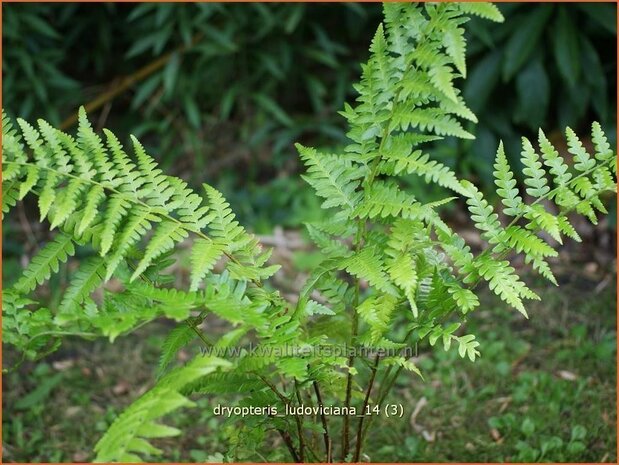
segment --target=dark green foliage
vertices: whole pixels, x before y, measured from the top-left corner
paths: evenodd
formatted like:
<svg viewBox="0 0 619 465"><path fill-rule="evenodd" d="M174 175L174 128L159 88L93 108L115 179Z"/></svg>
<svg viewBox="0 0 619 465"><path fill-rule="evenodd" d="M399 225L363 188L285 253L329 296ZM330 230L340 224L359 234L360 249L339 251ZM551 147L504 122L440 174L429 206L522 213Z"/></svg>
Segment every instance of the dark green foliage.
<svg viewBox="0 0 619 465"><path fill-rule="evenodd" d="M580 128L589 121L597 120L610 130L609 137L615 141L616 107L616 27L615 20L617 13L616 5L611 3L529 4L504 3L497 5L507 19L505 28L474 19L469 29L470 43L468 50L470 74L463 88L464 96L479 119L475 143L440 149L436 154L446 159L453 157L454 152L464 154L456 162L461 170L470 171L480 178L484 189L492 190L491 170L479 166L479 154L486 153L502 139L510 152L516 152L521 135L534 136L539 127L561 129L567 126Z"/></svg>

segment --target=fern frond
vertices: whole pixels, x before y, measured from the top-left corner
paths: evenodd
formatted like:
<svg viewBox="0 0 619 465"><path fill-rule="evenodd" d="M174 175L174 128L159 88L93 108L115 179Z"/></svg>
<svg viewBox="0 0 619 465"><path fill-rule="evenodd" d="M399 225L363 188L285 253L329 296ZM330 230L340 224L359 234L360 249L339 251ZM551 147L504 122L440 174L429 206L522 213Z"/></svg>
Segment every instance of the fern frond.
<svg viewBox="0 0 619 465"><path fill-rule="evenodd" d="M207 300L202 295L195 292L187 292L171 288L161 288L151 284L142 282L136 282L128 285L128 291L132 294L149 300L149 305L160 305L156 309L158 313L181 322L189 316L191 310L201 305L207 304Z"/></svg>
<svg viewBox="0 0 619 465"><path fill-rule="evenodd" d="M69 286L62 299L56 319L59 324L64 324L72 319L76 319L76 314L82 304L89 296L103 281L106 264L104 259L100 257L95 257L82 264L78 271L74 275Z"/></svg>
<svg viewBox="0 0 619 465"><path fill-rule="evenodd" d="M384 183L376 180L371 187L366 193L361 203L357 206L353 212L353 216L363 218L375 218L396 217L400 216L409 219L413 219L421 217L425 207L409 194L400 190L397 185Z"/></svg>
<svg viewBox="0 0 619 465"><path fill-rule="evenodd" d="M136 401L117 418L97 444L95 450L97 454L94 462L143 462L143 456L159 455L161 451L150 444L149 439L175 436L180 434L180 430L166 426L157 422L162 416L181 407L190 407L195 404L182 394L182 390L196 380L217 371L230 369L232 365L228 362L218 358L198 356L186 365L172 371L160 379L154 387Z"/></svg>
<svg viewBox="0 0 619 465"><path fill-rule="evenodd" d="M214 238L220 238L228 243L227 251L232 252L241 249L250 242L252 238L248 235L243 227L236 221L229 204L217 190L206 184L202 184L205 190L208 198L210 207L212 211L211 215L212 217L209 226L211 233Z"/></svg>
<svg viewBox="0 0 619 465"><path fill-rule="evenodd" d="M22 276L13 287L23 293L27 293L31 291L48 279L54 273L58 272L59 265L66 262L70 256L75 255L75 248L73 239L67 234L63 233L59 233L34 256L29 264L24 271Z"/></svg>
<svg viewBox="0 0 619 465"><path fill-rule="evenodd" d="M515 273L514 268L510 266L508 261L496 261L494 258L487 257L480 257L477 264L480 275L488 281L490 289L503 300L511 306L515 308L527 318L528 316L522 301L523 298L540 300L538 296L527 288L526 286Z"/></svg>
<svg viewBox="0 0 619 465"><path fill-rule="evenodd" d="M497 215L492 207L484 198L482 193L473 184L465 180L460 183L467 191L467 204L473 221L478 229L482 231L482 236L492 244L497 243L501 232L501 226Z"/></svg>
<svg viewBox="0 0 619 465"><path fill-rule="evenodd" d="M82 234L93 222L97 216L98 212L98 208L105 198L104 188L101 186L94 186L87 194L85 200L85 204L82 218L79 224L77 231L78 234Z"/></svg>
<svg viewBox="0 0 619 465"><path fill-rule="evenodd" d="M73 137L56 129L54 134L60 142L63 147L67 149L67 153L70 157L70 163L67 164L66 167L60 164L56 167L56 171L61 175L70 172L74 175L79 175L80 178L84 180L92 181L97 178L97 173L94 164L89 157L89 153L83 151Z"/></svg>
<svg viewBox="0 0 619 465"><path fill-rule="evenodd" d="M100 255L103 256L109 251L113 243L115 235L123 217L127 214L130 207L130 202L124 197L118 194L114 194L110 199L106 214L104 226L101 236Z"/></svg>
<svg viewBox="0 0 619 465"><path fill-rule="evenodd" d="M132 281L145 271L155 258L173 248L178 243L185 239L188 235L187 231L182 226L180 222L163 221L157 228L147 245L142 259L138 264L133 274L130 279Z"/></svg>
<svg viewBox="0 0 619 465"><path fill-rule="evenodd" d="M52 313L46 308L39 308L35 310L28 309L36 303L12 289L4 289L2 293L2 342L13 346L24 353L25 357L33 360L49 351L49 346L54 345L53 338L53 330L55 326L52 320Z"/></svg>
<svg viewBox="0 0 619 465"><path fill-rule="evenodd" d="M19 191L20 187L19 183L15 182L5 182L2 186L2 209L3 217L9 212L11 208L15 206L19 200Z"/></svg>
<svg viewBox="0 0 619 465"><path fill-rule="evenodd" d="M30 191L36 184L39 179L39 171L37 167L32 165L27 167L27 173L25 181L21 184L19 189L18 200L22 200Z"/></svg>
<svg viewBox="0 0 619 465"><path fill-rule="evenodd" d="M368 281L370 284L383 291L392 294L396 292L394 288L390 283L384 270L384 264L374 248L366 247L352 256L342 261L341 267L358 278Z"/></svg>
<svg viewBox="0 0 619 465"><path fill-rule="evenodd" d="M56 186L58 182L59 176L54 172L48 172L47 176L40 195L38 200L38 204L40 212L40 221L42 222L47 216L52 205L56 198Z"/></svg>
<svg viewBox="0 0 619 465"><path fill-rule="evenodd" d="M24 120L18 117L17 122L21 129L25 141L28 147L32 150L35 160L42 166L47 166L50 162L48 158L48 154L44 147L43 142L41 141L39 132L34 127Z"/></svg>
<svg viewBox="0 0 619 465"><path fill-rule="evenodd" d="M323 224L317 223L307 223L306 226L308 234L312 241L319 247L321 251L327 258L344 257L349 255L350 251L347 245L329 233L329 231L325 229ZM352 228L346 230L342 230L341 236L345 237L352 234Z"/></svg>
<svg viewBox="0 0 619 465"><path fill-rule="evenodd" d="M322 208L343 207L350 212L354 209L360 198L359 193L354 191L360 184L359 179L364 174L361 168L355 168L350 161L337 156L320 154L314 149L297 144L296 147L308 171L307 175L302 177L315 189L317 194L325 199Z"/></svg>
<svg viewBox="0 0 619 465"><path fill-rule="evenodd" d="M447 112L439 108L422 108L408 109L404 108L396 111L393 116L393 122L400 130L405 131L411 129L417 129L422 132L427 132L435 134L439 136L451 136L466 139L474 139L474 136L464 129L460 123Z"/></svg>
<svg viewBox="0 0 619 465"><path fill-rule="evenodd" d="M212 269L218 260L222 257L224 250L224 245L216 242L202 239L197 239L193 245L191 253L191 282L190 289L196 291L198 287L206 274Z"/></svg>
<svg viewBox="0 0 619 465"><path fill-rule="evenodd" d="M458 2L457 4L453 4L455 8L459 9L462 13L474 15L497 22L503 22L504 18L497 6L489 2Z"/></svg>
<svg viewBox="0 0 619 465"><path fill-rule="evenodd" d="M437 59L434 65L429 69L428 74L431 83L451 101L457 101L457 97L453 82L455 76L450 66L445 61L445 64L441 64L441 60ZM438 135L441 135L437 130Z"/></svg>
<svg viewBox="0 0 619 465"><path fill-rule="evenodd" d="M140 188L147 182L144 178L130 158L124 151L122 145L116 137L111 131L104 129L103 131L106 136L106 143L109 150L111 152L114 163L117 169L121 180L118 184L118 190L121 192L129 192L137 196L140 195Z"/></svg>
<svg viewBox="0 0 619 465"><path fill-rule="evenodd" d="M138 243L141 238L152 228L152 223L158 222L159 218L151 213L149 210L139 206L134 208L130 216L125 222L123 228L117 236L115 242L115 247L107 262L107 268L105 277L105 281L109 280L118 266L123 260L131 247Z"/></svg>
<svg viewBox="0 0 619 465"><path fill-rule="evenodd" d="M466 314L471 311L478 307L480 303L479 299L475 293L469 289L461 287L454 283L448 286L448 291L456 303L458 308L462 311L463 314Z"/></svg>
<svg viewBox="0 0 619 465"><path fill-rule="evenodd" d="M615 154L611 148L605 135L599 123L594 121L592 124L592 139L596 152L595 156L599 161L604 162L615 162L611 169L616 170L616 159Z"/></svg>
<svg viewBox="0 0 619 465"><path fill-rule="evenodd" d="M557 151L547 138L541 128L538 135L538 139L544 163L549 169L550 174L552 175L555 186L566 186L573 176L569 172L569 168Z"/></svg>
<svg viewBox="0 0 619 465"><path fill-rule="evenodd" d="M388 330L391 316L396 307L397 297L386 294L375 296L370 296L359 305L357 311L361 319L368 325L370 335L368 342L373 345L379 341Z"/></svg>
<svg viewBox="0 0 619 465"><path fill-rule="evenodd" d="M463 359L466 355L473 363L476 357L480 355L478 350L476 348L480 345L478 341L476 341L474 335L464 335L466 336L456 337L455 338L459 345L458 352Z"/></svg>
<svg viewBox="0 0 619 465"><path fill-rule="evenodd" d="M172 209L169 203L174 191L173 187L168 183L168 178L157 165L156 161L148 155L140 142L133 135L131 138L137 162L137 167L144 182L139 191L139 194L148 205L156 207L170 213Z"/></svg>
<svg viewBox="0 0 619 465"><path fill-rule="evenodd" d="M572 129L568 127L566 130L566 134L568 146L568 152L574 155L575 162L574 167L577 171L586 172L594 168L596 164L596 162L588 153Z"/></svg>
<svg viewBox="0 0 619 465"><path fill-rule="evenodd" d="M401 367L408 371L416 374L423 380L424 378L421 371L413 361L400 356L396 357L386 357L382 362L387 366L396 366Z"/></svg>
<svg viewBox="0 0 619 465"><path fill-rule="evenodd" d="M267 263L271 250L264 251L255 237L247 233L235 218L223 196L210 187L206 187L206 199L195 193L182 180L165 175L137 140L133 138L133 157L127 154L118 140L110 131L105 131L105 142L95 133L82 108L80 109L77 140L39 120L38 130L23 120L18 121L20 130L15 129L7 116L3 112L3 171L9 175L3 179L3 212L28 195L37 195L41 219L49 218L51 229L59 228L62 232L35 257L16 287L22 293L30 292L58 269L58 261L66 261L67 255L75 253L75 244L92 246L101 258L95 272L89 261L76 271L74 283L69 287L56 316L66 322L90 311L90 322L112 338L135 327L138 322L164 315L177 319L189 318L189 308L153 300L155 307L148 310L138 305L148 305L148 296L140 296L129 307L135 316L121 314L112 308L119 303L110 297L99 306L87 296L117 273L126 286L142 275L150 275L150 279L161 274L159 259L192 233L196 236L197 248L192 259L194 266L192 289L196 289L212 268L215 258L205 254L201 246L214 240L223 254L227 254L226 273L237 279L251 281L258 286L280 268ZM215 311L230 317L240 306L237 298L230 304L224 304L222 296L214 301ZM259 324L264 322L257 305L247 314L247 319ZM262 296L267 305L273 304L267 297ZM212 237L203 231L207 226Z"/></svg>
<svg viewBox="0 0 619 465"><path fill-rule="evenodd" d="M460 18L446 24L446 26L443 32L443 42L446 52L451 58L456 68L463 77L466 77L466 63L465 59L466 51L466 42L464 36L465 32L463 28L459 27L462 23L466 22L466 18Z"/></svg>
<svg viewBox="0 0 619 465"><path fill-rule="evenodd" d="M99 176L101 183L105 186L116 187L118 182L116 169L108 157L104 146L100 137L94 131L91 124L88 119L84 107L80 107L78 114L78 132L77 143L83 153L88 153Z"/></svg>
<svg viewBox="0 0 619 465"><path fill-rule="evenodd" d="M231 393L238 393L249 394L260 390L264 388L264 382L254 375L247 373L224 372L213 373L206 377L204 377L192 384L188 391L191 392L197 392L203 394L213 394L228 395Z"/></svg>
<svg viewBox="0 0 619 465"><path fill-rule="evenodd" d="M64 148L61 140L59 137L59 132L48 123L40 118L37 122L39 127L39 130L44 139L47 143L50 151L53 156L55 162L55 166L58 167L59 171L64 172L74 171L70 158L67 152ZM78 169L82 167L77 164ZM82 171L80 174L84 174Z"/></svg>
<svg viewBox="0 0 619 465"><path fill-rule="evenodd" d="M498 187L497 192L502 202L505 207L503 211L506 215L512 216L516 216L523 213L523 201L516 186L517 182L509 166L508 161L504 152L503 143L501 142L496 154L495 169L494 173L495 183Z"/></svg>
<svg viewBox="0 0 619 465"><path fill-rule="evenodd" d="M387 144L383 152L383 157L384 161L379 166L380 171L388 174L395 175L405 172L407 174L414 174L424 177L427 183L434 183L458 193L462 194L463 190L456 175L446 166L434 160L430 160L429 154L423 154L421 150L413 150L413 146L407 133L391 138Z"/></svg>
<svg viewBox="0 0 619 465"><path fill-rule="evenodd" d="M56 197L55 204L52 210L53 214L50 219L51 219L50 229L54 229L62 224L75 212L78 207L79 195L84 189L85 186L80 179L71 179L66 187L61 194Z"/></svg>
<svg viewBox="0 0 619 465"><path fill-rule="evenodd" d="M522 140L523 149L521 159L524 166L523 173L526 176L524 182L527 185L526 192L533 197L540 198L546 195L550 191L550 187L547 184L546 173L542 168L542 164L539 160L539 156L535 151L529 140L523 137Z"/></svg>
<svg viewBox="0 0 619 465"><path fill-rule="evenodd" d="M196 333L192 327L188 325L180 325L170 331L163 342L159 363L157 370L159 378L163 374L168 366L179 351L197 337Z"/></svg>
<svg viewBox="0 0 619 465"><path fill-rule="evenodd" d="M392 282L402 290L410 305L412 311L415 318L418 316L418 309L415 300L415 293L417 286L417 278L416 265L413 257L409 254L404 253L400 255L393 257L387 266L387 270Z"/></svg>

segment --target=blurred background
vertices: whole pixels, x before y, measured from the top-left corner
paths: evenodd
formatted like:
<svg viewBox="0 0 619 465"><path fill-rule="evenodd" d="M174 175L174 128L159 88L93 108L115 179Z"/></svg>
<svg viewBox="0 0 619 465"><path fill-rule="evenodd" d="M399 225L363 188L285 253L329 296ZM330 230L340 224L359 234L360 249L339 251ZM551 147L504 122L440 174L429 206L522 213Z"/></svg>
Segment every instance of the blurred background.
<svg viewBox="0 0 619 465"><path fill-rule="evenodd" d="M337 113L354 95L352 85L358 78L372 36L381 17L380 4L112 4L11 4L3 6L3 105L12 115L31 120L43 118L70 131L75 124L78 105L85 105L98 127L109 127L125 140L129 132L139 137L166 169L198 185L206 180L226 192L248 224L267 232L272 224L298 226L300 219L295 210L299 204L314 201L296 175L300 166L292 143L299 140L318 145L338 145L344 141L343 119ZM502 25L474 18L468 26L468 78L463 85L464 97L481 122L472 128L476 141L441 143L434 156L458 168L459 172L476 178L488 190L492 190L492 163L499 139L503 139L515 164L519 156L519 136L536 136L539 126L552 135L570 125L578 134L586 133L591 120L598 120L615 138L616 102L616 4L499 4L507 20Z"/></svg>
<svg viewBox="0 0 619 465"><path fill-rule="evenodd" d="M311 189L298 177L301 168L293 142L336 148L345 142L344 120L336 113L355 96L352 85L358 79L372 36L382 16L380 4L166 4L36 4L3 4L3 106L11 117L43 118L69 132L75 129L78 105L85 105L96 129L110 128L125 142L134 133L166 170L197 186L206 181L224 192L242 222L273 247L288 271L309 269L316 260L300 232L303 223L324 215ZM615 461L615 202L610 198L610 215L595 228L584 222L578 226L586 244L564 247L558 269L563 291L547 290L546 303L533 311L533 325L511 314L507 316L494 299L470 322L491 351L464 374L454 370L450 354L431 354L422 362L430 372L426 385L399 386L417 412L398 426L379 430L371 460L464 460L485 461ZM466 128L477 136L475 141L447 140L429 149L433 156L475 182L493 199L492 164L499 139L504 140L511 163L519 173L519 136L535 137L540 126L559 147L567 124L586 139L592 121L599 120L616 148L616 3L525 4L500 3L506 22L500 25L473 18L468 26L468 78L459 85L480 123ZM92 446L116 413L142 392L151 379L158 346L168 327L163 324L116 343L71 341L59 352L39 362L28 363L4 377L3 441L5 461L88 461ZM3 272L9 281L46 234L36 229L36 216L26 203L3 223ZM223 451L219 422L205 413L200 419L179 417L197 430L185 443L172 442L165 447L173 460L204 461L212 457L204 451ZM475 244L466 216L456 207L449 218ZM409 187L422 199L441 194L409 180ZM565 421L557 425L543 413L548 407ZM294 288L299 276L281 278L281 286ZM239 452L238 459L261 460L251 451ZM33 234L27 242L22 238L25 228ZM498 330L492 321L506 322Z"/></svg>

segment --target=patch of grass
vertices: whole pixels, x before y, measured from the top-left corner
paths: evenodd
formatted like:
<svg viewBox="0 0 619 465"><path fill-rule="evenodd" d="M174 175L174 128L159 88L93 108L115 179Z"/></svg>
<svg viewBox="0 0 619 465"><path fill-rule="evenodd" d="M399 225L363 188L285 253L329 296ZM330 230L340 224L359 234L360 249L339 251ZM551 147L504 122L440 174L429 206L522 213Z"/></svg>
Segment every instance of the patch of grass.
<svg viewBox="0 0 619 465"><path fill-rule="evenodd" d="M156 324L146 330L155 334L154 338L143 331L110 344L104 340L92 342L77 339L67 340L59 351L36 363L26 362L15 371L3 375L3 462L80 462L91 461L94 457L92 450L95 443L119 413L145 390L152 381L152 367L156 365L159 354L160 341L163 336L161 325ZM5 366L10 366L20 357L9 351L4 351Z"/></svg>

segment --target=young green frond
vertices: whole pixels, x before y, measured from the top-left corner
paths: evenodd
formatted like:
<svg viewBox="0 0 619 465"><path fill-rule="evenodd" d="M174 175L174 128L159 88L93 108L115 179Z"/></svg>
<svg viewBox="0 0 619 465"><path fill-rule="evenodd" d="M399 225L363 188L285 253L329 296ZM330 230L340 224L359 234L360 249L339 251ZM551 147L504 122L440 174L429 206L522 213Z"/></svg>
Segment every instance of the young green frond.
<svg viewBox="0 0 619 465"><path fill-rule="evenodd" d="M479 16L483 18L497 22L504 22L504 18L497 6L489 2L459 2L453 4L455 8L458 8L462 13Z"/></svg>
<svg viewBox="0 0 619 465"><path fill-rule="evenodd" d="M494 170L495 184L498 186L497 193L501 198L502 203L506 207L503 211L505 214L513 217L523 213L524 204L517 188L517 182L511 170L506 156L504 152L503 143L501 142L497 151L495 165L494 164L495 172Z"/></svg>
<svg viewBox="0 0 619 465"><path fill-rule="evenodd" d="M343 260L342 265L343 269L360 279L367 280L370 284L383 291L392 294L396 292L394 287L389 281L384 269L384 265L376 250L372 248L367 247L347 259Z"/></svg>
<svg viewBox="0 0 619 465"><path fill-rule="evenodd" d="M524 181L527 186L526 192L533 197L540 198L546 195L550 191L550 187L547 184L546 173L542 168L542 164L539 160L539 156L535 151L531 143L528 139L523 137L522 140L523 149L521 159L524 166L523 173L526 176Z"/></svg>
<svg viewBox="0 0 619 465"><path fill-rule="evenodd" d="M159 375L163 374L166 369L178 352L190 342L197 337L196 331L194 329L189 323L185 325L180 325L170 331L163 343L157 371Z"/></svg>
<svg viewBox="0 0 619 465"><path fill-rule="evenodd" d="M182 394L183 389L196 380L219 370L227 370L233 367L230 363L221 359L210 357L197 356L189 363L172 371L160 379L154 387L136 401L118 417L100 440L95 447L96 457L94 462L143 462L143 455L160 455L162 451L150 444L149 439L176 436L180 434L180 430L158 423L159 419L170 412L182 407L191 407L195 404Z"/></svg>
<svg viewBox="0 0 619 465"><path fill-rule="evenodd" d="M409 303L414 316L418 317L418 310L415 298L415 294L417 286L417 278L416 265L413 257L409 254L403 253L392 258L386 267L390 278L403 292Z"/></svg>
<svg viewBox="0 0 619 465"><path fill-rule="evenodd" d="M23 293L27 293L31 291L48 279L54 273L58 272L59 265L67 261L69 257L75 254L75 245L73 240L69 234L60 233L51 241L42 248L32 259L30 263L23 272L23 276L14 284L15 289Z"/></svg>
<svg viewBox="0 0 619 465"><path fill-rule="evenodd" d="M194 242L191 253L191 281L190 290L197 290L200 283L203 279L212 269L218 260L222 257L224 250L224 244L200 238Z"/></svg>
<svg viewBox="0 0 619 465"><path fill-rule="evenodd" d="M369 336L366 341L372 344L376 344L385 334L388 330L391 316L397 304L397 297L386 294L368 297L357 309L360 317L368 326Z"/></svg>
<svg viewBox="0 0 619 465"><path fill-rule="evenodd" d="M61 301L56 319L61 324L76 318L76 314L79 314L80 308L83 303L90 295L103 281L106 264L104 259L100 257L94 257L85 262L74 275L68 288Z"/></svg>
<svg viewBox="0 0 619 465"><path fill-rule="evenodd" d="M356 167L348 160L340 156L319 154L314 148L307 148L297 144L297 148L303 161L307 167L308 173L304 178L316 191L317 195L324 198L323 208L342 207L347 211L352 211L359 201L360 196L356 190L360 183L359 180L365 172L362 168Z"/></svg>

